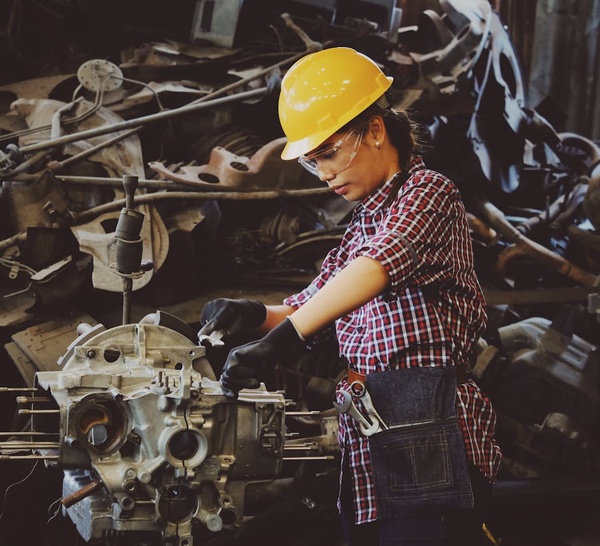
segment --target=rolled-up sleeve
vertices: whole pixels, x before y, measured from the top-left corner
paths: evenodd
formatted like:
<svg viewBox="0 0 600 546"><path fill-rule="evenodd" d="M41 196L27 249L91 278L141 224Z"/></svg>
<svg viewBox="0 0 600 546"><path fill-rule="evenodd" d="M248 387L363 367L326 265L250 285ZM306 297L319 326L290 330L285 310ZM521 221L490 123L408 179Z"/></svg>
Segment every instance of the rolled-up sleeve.
<svg viewBox="0 0 600 546"><path fill-rule="evenodd" d="M356 256L365 256L378 260L384 267L390 278L390 293L396 294L411 284L415 286L440 280L447 269L448 223L448 214L453 215L457 194L444 184L444 179L430 170L423 174L419 173L408 191L403 192L401 199L394 203L380 221L379 226L375 233L356 249Z"/></svg>

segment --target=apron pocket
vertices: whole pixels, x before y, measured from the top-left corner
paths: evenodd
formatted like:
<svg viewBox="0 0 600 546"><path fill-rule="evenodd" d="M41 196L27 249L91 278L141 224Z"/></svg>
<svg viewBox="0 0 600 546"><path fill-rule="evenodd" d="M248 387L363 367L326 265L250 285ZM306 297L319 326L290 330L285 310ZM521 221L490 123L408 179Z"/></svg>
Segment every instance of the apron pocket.
<svg viewBox="0 0 600 546"><path fill-rule="evenodd" d="M389 428L368 437L376 492L378 516L382 519L392 519L429 513L441 513L446 511L472 508L474 504L463 435L456 414L456 376L453 368L425 367L391 370L367 375L366 383L375 407Z"/></svg>

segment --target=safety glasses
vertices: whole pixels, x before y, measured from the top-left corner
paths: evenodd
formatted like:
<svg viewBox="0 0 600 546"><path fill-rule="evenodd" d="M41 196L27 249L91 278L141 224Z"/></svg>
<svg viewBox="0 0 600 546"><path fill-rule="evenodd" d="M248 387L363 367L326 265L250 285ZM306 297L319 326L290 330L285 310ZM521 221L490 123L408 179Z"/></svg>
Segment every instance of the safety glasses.
<svg viewBox="0 0 600 546"><path fill-rule="evenodd" d="M354 129L350 129L343 137L334 142L318 148L313 152L299 157L298 161L308 171L317 176L321 176L334 177L349 167L357 153L357 151L362 139L362 133Z"/></svg>

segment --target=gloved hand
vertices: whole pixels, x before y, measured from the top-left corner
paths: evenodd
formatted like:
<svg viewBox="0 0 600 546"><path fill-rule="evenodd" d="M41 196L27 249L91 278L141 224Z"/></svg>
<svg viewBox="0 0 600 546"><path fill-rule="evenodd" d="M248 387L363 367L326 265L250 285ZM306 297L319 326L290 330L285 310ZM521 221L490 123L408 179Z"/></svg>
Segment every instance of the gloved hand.
<svg viewBox="0 0 600 546"><path fill-rule="evenodd" d="M259 327L265 320L267 313L265 305L258 301L246 299L235 299L219 298L208 302L203 308L200 319L201 328L197 335L209 335L213 333L220 333L222 338L230 338L243 334L246 330Z"/></svg>
<svg viewBox="0 0 600 546"><path fill-rule="evenodd" d="M286 318L285 320L260 339L235 348L231 350L224 366L220 380L226 397L236 399L240 390L244 388L258 388L260 384L258 378L265 367L272 368L279 362L295 354L299 351L306 348L305 342L301 339L292 322Z"/></svg>

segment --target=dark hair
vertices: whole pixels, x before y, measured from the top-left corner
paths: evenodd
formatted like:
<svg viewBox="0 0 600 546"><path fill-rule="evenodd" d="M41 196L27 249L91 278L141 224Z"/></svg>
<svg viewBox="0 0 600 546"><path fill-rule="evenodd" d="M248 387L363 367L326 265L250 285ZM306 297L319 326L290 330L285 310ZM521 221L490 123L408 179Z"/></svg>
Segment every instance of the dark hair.
<svg viewBox="0 0 600 546"><path fill-rule="evenodd" d="M395 197L397 192L407 179L413 156L421 152L424 141L422 137L423 128L411 118L410 114L405 110L394 110L385 96L359 114L339 131L347 130L353 128L363 132L367 131L369 122L372 117L377 115L382 117L392 145L398 150L401 173L394 179L394 186L391 197Z"/></svg>

